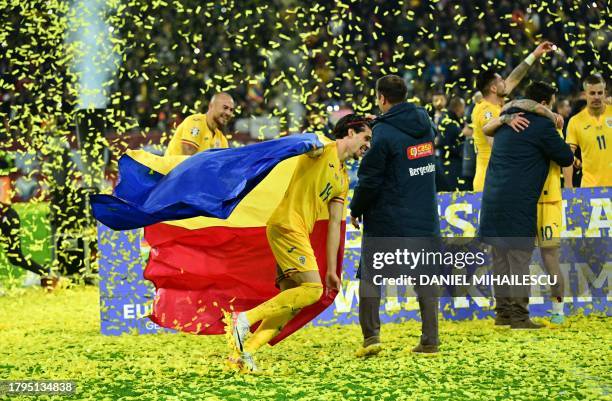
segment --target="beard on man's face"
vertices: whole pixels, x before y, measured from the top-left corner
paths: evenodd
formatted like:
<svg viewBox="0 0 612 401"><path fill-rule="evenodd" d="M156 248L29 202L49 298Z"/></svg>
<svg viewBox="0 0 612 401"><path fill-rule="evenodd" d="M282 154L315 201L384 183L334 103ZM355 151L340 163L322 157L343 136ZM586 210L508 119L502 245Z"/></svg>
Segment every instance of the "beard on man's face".
<svg viewBox="0 0 612 401"><path fill-rule="evenodd" d="M218 114L214 119L217 125L221 127L225 126L227 124L227 120L224 118L222 114Z"/></svg>

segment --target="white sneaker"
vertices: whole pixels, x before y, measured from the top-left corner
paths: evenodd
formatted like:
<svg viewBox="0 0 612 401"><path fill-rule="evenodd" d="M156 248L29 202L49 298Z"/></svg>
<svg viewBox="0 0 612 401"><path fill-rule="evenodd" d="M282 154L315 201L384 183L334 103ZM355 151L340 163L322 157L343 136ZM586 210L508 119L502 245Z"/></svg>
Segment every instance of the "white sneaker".
<svg viewBox="0 0 612 401"><path fill-rule="evenodd" d="M230 356L226 361L226 365L232 370L243 373L261 373L255 362L253 357L251 353L246 352L242 352L239 356Z"/></svg>
<svg viewBox="0 0 612 401"><path fill-rule="evenodd" d="M37 287L41 285L41 277L38 275L29 271L26 274L22 284L23 287L32 287L36 286Z"/></svg>
<svg viewBox="0 0 612 401"><path fill-rule="evenodd" d="M242 369L248 372L255 373L259 372L259 369L256 364L253 357L250 353L246 352L242 352L240 358L242 366Z"/></svg>
<svg viewBox="0 0 612 401"><path fill-rule="evenodd" d="M244 312L237 313L233 312L231 316L232 328L231 326L232 333L237 350L242 353L244 352L243 348L244 342L245 342L250 331L250 326L248 321Z"/></svg>

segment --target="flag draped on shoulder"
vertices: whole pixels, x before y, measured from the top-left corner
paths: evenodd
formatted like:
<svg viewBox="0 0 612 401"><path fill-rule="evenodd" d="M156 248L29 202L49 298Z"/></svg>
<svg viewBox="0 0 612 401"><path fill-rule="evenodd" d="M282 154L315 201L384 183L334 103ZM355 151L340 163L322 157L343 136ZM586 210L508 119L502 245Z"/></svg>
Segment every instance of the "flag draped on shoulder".
<svg viewBox="0 0 612 401"><path fill-rule="evenodd" d="M118 230L139 228L163 221L184 219L199 216L227 218L242 199L281 161L324 145L315 134L299 134L238 148L209 150L190 157L180 156L161 157L142 151L130 151L119 159L120 181L113 195L92 195L91 202L94 217L108 227Z"/></svg>
<svg viewBox="0 0 612 401"><path fill-rule="evenodd" d="M124 229L145 226L145 238L151 248L144 276L155 284L156 292L151 319L161 326L199 334L224 334L223 311L250 309L275 296L280 290L275 287L276 263L266 238L266 223L284 195L297 163L297 156L330 141L312 134L301 134L234 149L211 150L189 157L160 157L141 151L131 152L120 159L121 180L113 196L97 195L91 199L96 218L111 228ZM337 291L326 288L318 302L300 311L270 343L276 343L312 320L334 301ZM323 285L327 269L326 246L329 214L324 209L310 236ZM337 274L341 275L346 224L343 219L340 248L337 257Z"/></svg>

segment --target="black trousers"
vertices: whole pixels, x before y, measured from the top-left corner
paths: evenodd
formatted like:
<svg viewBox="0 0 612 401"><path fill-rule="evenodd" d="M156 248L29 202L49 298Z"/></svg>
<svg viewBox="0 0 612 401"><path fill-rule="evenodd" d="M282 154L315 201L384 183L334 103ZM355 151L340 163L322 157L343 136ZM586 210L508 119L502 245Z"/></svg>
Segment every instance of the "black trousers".
<svg viewBox="0 0 612 401"><path fill-rule="evenodd" d="M364 339L364 347L380 341L380 317L379 313L381 297L381 288L366 280L360 280L359 297L359 319ZM439 301L438 288L437 287L415 287L422 322L421 337L420 342L424 345L439 345L438 320ZM377 292L378 296L374 296Z"/></svg>
<svg viewBox="0 0 612 401"><path fill-rule="evenodd" d="M522 287L494 286L496 305L495 312L497 317L501 319L509 319L513 321L524 321L529 319L529 287ZM532 251L496 247L492 246L493 268L493 273L499 275L524 275L529 274L529 263L531 259Z"/></svg>
<svg viewBox="0 0 612 401"><path fill-rule="evenodd" d="M45 268L38 264L30 258L26 258L23 254L20 241L20 220L18 214L8 205L4 204L0 204L0 230L2 234L0 240L0 244L4 249L10 263L14 265L39 275L43 276L48 274Z"/></svg>

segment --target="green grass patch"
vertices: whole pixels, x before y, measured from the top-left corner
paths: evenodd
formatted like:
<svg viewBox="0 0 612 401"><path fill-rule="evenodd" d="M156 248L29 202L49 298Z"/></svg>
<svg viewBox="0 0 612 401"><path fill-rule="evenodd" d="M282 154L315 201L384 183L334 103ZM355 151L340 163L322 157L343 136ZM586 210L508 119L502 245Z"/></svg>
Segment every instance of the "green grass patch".
<svg viewBox="0 0 612 401"><path fill-rule="evenodd" d="M92 287L78 287L47 293L40 289L15 289L0 298L0 376L4 379L71 379L77 382L77 394L73 396L41 396L36 399L121 400L417 400L543 400L610 399L612 377L608 363L612 361L610 319L603 316L572 316L564 328L535 331L512 331L506 328L496 329L491 320L457 322L441 321L442 353L436 356L414 356L408 350L418 342L420 323L384 324L382 335L386 349L378 357L362 360L352 356L361 342L360 326L307 327L276 346L263 348L256 357L265 372L260 376L241 375L225 370L223 362L227 352L225 339L221 336L200 336L181 334L102 336L99 332L98 290Z"/></svg>

